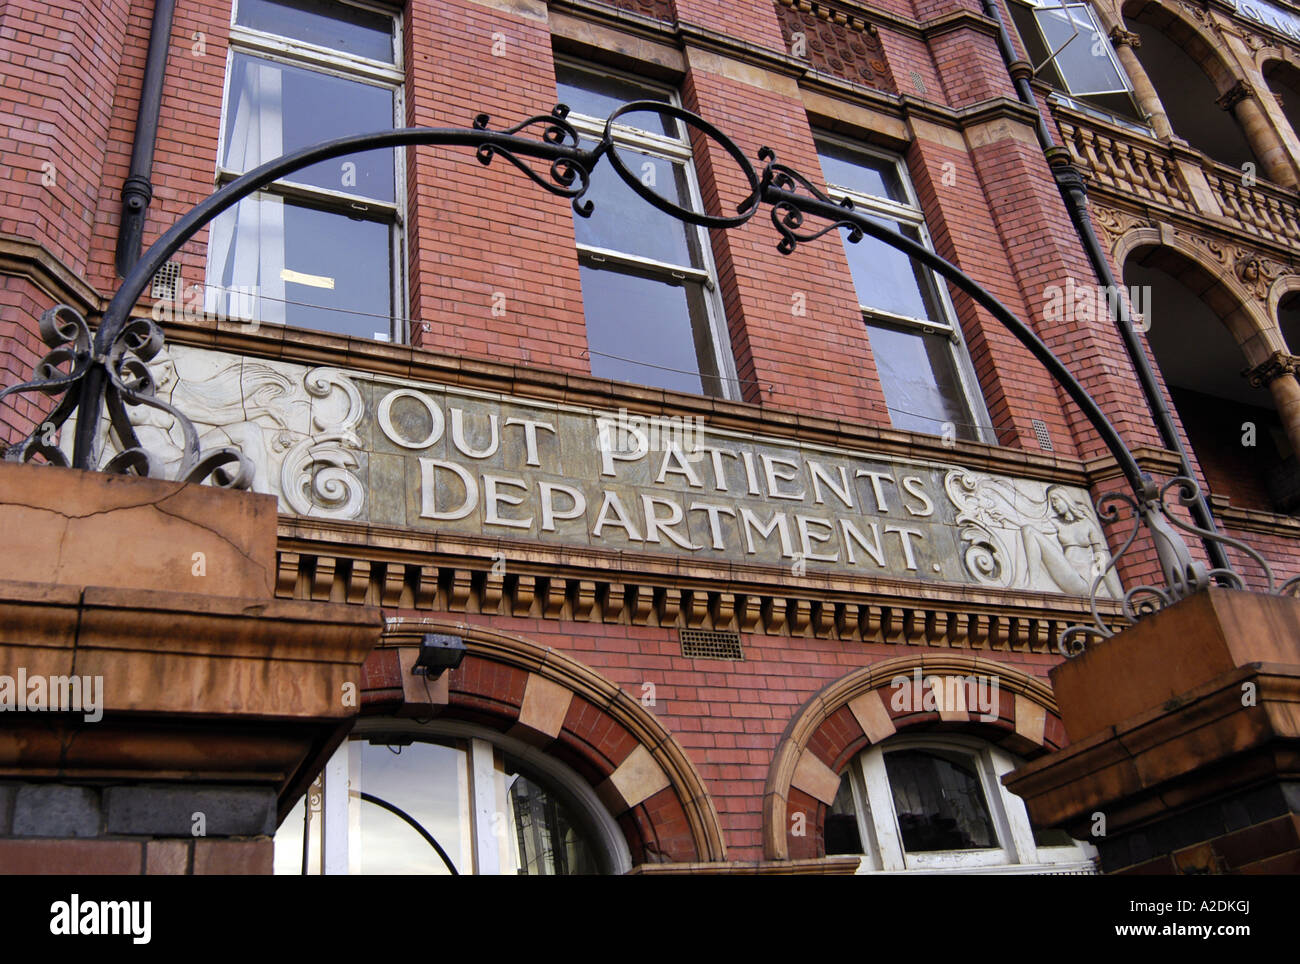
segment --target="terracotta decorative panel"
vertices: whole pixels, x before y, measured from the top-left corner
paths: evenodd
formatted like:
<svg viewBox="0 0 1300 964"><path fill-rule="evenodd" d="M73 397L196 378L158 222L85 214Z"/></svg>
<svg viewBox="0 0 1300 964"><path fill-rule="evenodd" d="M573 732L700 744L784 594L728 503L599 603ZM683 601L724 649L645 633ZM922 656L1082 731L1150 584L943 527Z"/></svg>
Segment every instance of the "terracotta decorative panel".
<svg viewBox="0 0 1300 964"><path fill-rule="evenodd" d="M676 19L674 6L671 0L600 0L607 5L669 23L673 23Z"/></svg>
<svg viewBox="0 0 1300 964"><path fill-rule="evenodd" d="M788 49L796 56L805 57L814 68L845 80L892 93L896 91L875 27L856 16L823 3L806 0L777 0L776 9Z"/></svg>

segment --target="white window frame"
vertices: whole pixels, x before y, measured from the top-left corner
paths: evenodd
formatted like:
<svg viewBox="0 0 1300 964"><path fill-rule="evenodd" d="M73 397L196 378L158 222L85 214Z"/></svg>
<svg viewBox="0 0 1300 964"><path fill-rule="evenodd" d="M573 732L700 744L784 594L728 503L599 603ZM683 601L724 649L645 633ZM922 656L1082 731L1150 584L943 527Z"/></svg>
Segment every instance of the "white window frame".
<svg viewBox="0 0 1300 964"><path fill-rule="evenodd" d="M920 319L887 311L859 302L864 323L874 320L927 334L945 334L950 342L959 387L976 441L996 445L997 440L977 378L959 327L955 308L950 298L945 281L930 268L924 267L930 278L943 319ZM903 158L895 153L883 151L822 130L814 130L816 143L824 143L883 162L891 166L906 198L905 204L826 181L827 192L836 200L847 197L859 213L884 217L916 231L921 244L931 252L935 249Z"/></svg>
<svg viewBox="0 0 1300 964"><path fill-rule="evenodd" d="M1095 91L1077 95L1069 87L1069 81L1053 55L1035 67L1035 77L1050 59L1065 89L1059 89L1053 83L1049 99L1062 103L1072 109L1148 136L1153 132L1149 125L1113 112L1100 105L1095 105L1081 98L1123 93L1128 94L1137 116L1143 116L1129 77L1091 3L1086 0L1006 0L1034 11L1033 19L1038 35L1036 39L1051 55L1052 49L1035 11L1043 9L1083 7L1103 44L1106 55L1125 87L1110 91ZM1020 32L1019 24L1013 19L1010 28Z"/></svg>
<svg viewBox="0 0 1300 964"><path fill-rule="evenodd" d="M1042 41L1049 54L1048 58L1034 67L1036 75L1048 62L1052 62L1066 89L1065 93L1072 96L1084 96L1123 93L1132 93L1131 82L1113 49L1105 30L1095 13L1090 2L1082 0L1018 0L1025 5L1035 9L1033 18ZM1068 16L1077 36L1078 23L1075 17L1076 9L1082 9L1103 45L1103 50L1123 86L1112 90L1089 91L1084 94L1076 94L1070 86L1070 80L1059 65L1058 57L1065 45L1053 50L1038 15L1038 11L1059 10Z"/></svg>
<svg viewBox="0 0 1300 964"><path fill-rule="evenodd" d="M848 765L863 852L858 873L981 874L1031 873L1096 874L1096 849L1086 842L1064 847L1038 847L1024 802L1001 785L1001 778L1020 763L1003 749L985 741L958 735L897 736L862 752ZM998 841L998 848L908 854L903 847L883 754L905 749L925 749L966 754L975 764Z"/></svg>
<svg viewBox="0 0 1300 964"><path fill-rule="evenodd" d="M393 63L387 63L237 24L239 0L232 0L230 18L230 39L227 52L216 161L214 167L214 184L220 187L246 172L225 167L227 121L233 64L236 54L252 55L261 59L389 89L393 92L393 128L405 127L405 73L403 61L403 22L401 13L392 7L353 0L331 0L341 6L349 6L386 16L392 21ZM409 338L405 326L408 284L405 237L406 183L405 150L394 149L394 198L391 202L281 179L244 199L251 200L269 193L288 201L304 202L338 214L360 213L368 220L388 224L391 269L389 333L386 339L374 339L403 343ZM224 288L205 283L205 304L207 312L215 311ZM213 275L213 250L209 246L207 276Z"/></svg>
<svg viewBox="0 0 1300 964"><path fill-rule="evenodd" d="M451 854L461 875L501 875L500 839L493 822L499 794L504 799L504 791L494 767L493 752L499 748L545 780L547 789L579 818L599 861L617 875L632 870L631 852L620 828L588 783L566 764L526 742L474 724L453 720L422 721L385 716L361 718L328 762L321 777L322 799L319 827L308 828L314 845L309 865L323 867L326 874L354 874L359 873L361 792L361 743L389 737L444 744L452 740L464 744L468 769L469 799L467 855ZM296 811L281 826L287 828L290 820L302 821Z"/></svg>
<svg viewBox="0 0 1300 964"><path fill-rule="evenodd" d="M580 263L598 267L606 265L631 269L665 278L694 281L702 285L719 387L718 397L740 401L739 379L732 351L712 245L707 229L683 223L685 230L693 232L703 267L672 263L580 243L576 244ZM705 211L688 134L673 138L615 122L612 129L615 146L643 152L681 165L684 172L690 206L695 211ZM612 78L666 97L668 105L681 106L677 89L650 81L639 76L563 57L555 57L555 67ZM567 118L579 136L599 141L603 136L606 120L571 111ZM680 129L685 126L681 121L674 121ZM625 359L635 364L637 359ZM704 373L700 373L703 388Z"/></svg>

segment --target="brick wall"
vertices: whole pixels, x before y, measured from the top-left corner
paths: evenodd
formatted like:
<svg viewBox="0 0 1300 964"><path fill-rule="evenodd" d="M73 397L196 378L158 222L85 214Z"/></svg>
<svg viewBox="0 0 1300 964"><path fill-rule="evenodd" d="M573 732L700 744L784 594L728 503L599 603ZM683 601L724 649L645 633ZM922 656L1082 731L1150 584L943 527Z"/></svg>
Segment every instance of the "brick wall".
<svg viewBox="0 0 1300 964"><path fill-rule="evenodd" d="M499 157L485 170L463 149L415 148L407 151L409 302L401 311L415 319L412 341L442 350L579 372L590 370L569 207L528 182ZM886 425L883 398L842 254L832 238L782 259L770 226L761 216L742 229L713 235L733 349L746 399L764 406ZM939 249L986 284L1023 317L1034 318L1042 287L1067 272L1086 278L1088 270L1037 146L1002 139L968 151L917 142L907 157ZM539 19L462 0L454 3L410 3L404 17L407 122L465 126L480 109L499 127L548 110L556 98L548 26ZM145 244L212 190L231 14L223 0L180 0L173 32ZM114 288L113 253L148 33L144 2L119 9L121 45L96 107L99 167L75 170L75 183L83 183L85 232L57 238L71 265L106 294ZM1026 415L1042 413L1060 453L1096 454L1092 435L1030 358L996 324L957 299L983 391L1005 444L1037 449ZM751 158L762 143L773 145L782 161L815 175L818 169L806 117L798 98L696 68L683 78L684 102L734 135ZM958 105L1012 93L992 37L964 29L940 34L931 46L883 26L878 33L898 89L911 89L910 70L918 70L932 98ZM1042 331L1112 414L1132 443L1150 441L1139 399L1124 368L1099 359L1121 358L1114 336L1100 328ZM765 0L742 17L727 6L726 28L748 44L785 51L777 13ZM720 205L744 195L734 165L711 146L697 160L707 201ZM199 283L207 263L203 231L179 255L186 284ZM678 3L677 19L723 29L721 4ZM931 4L916 12L923 20L957 9L954 4ZM30 233L44 222L10 220L9 230ZM796 291L807 295L807 316L791 313ZM945 163L957 167L956 189L942 183ZM20 315L10 324L31 329L33 316ZM493 39L504 39L504 56L493 57ZM984 245L992 228L1006 244ZM72 139L65 123L57 136Z"/></svg>
<svg viewBox="0 0 1300 964"><path fill-rule="evenodd" d="M742 633L743 661L704 660L682 657L676 632L648 626L600 624L466 613L465 621L519 634L540 645L549 646L589 666L640 699L646 683L654 684L654 705L649 708L688 753L706 785L721 820L730 860L758 860L764 857L761 838L763 793L775 750L792 716L815 692L858 667L903 654L897 646L851 644L831 639L790 638ZM994 658L1029 675L1044 677L1059 658L1047 654L1000 652ZM812 800L806 812L817 813L817 802Z"/></svg>
<svg viewBox="0 0 1300 964"><path fill-rule="evenodd" d="M68 0L39 3L13 0L0 9L0 51L3 55L6 82L0 95L0 233L24 238L42 245L76 272L86 273L105 166L110 127L115 113L114 94L127 26L128 0L109 0L91 5Z"/></svg>
<svg viewBox="0 0 1300 964"><path fill-rule="evenodd" d="M147 0L76 4L11 0L0 12L0 48L11 83L0 94L0 234L36 243L105 295L114 289L113 253L148 36ZM411 339L420 347L571 372L590 371L570 205L541 191L500 157L484 168L464 149L416 148L406 151L408 304L399 309L418 322ZM1093 276L1030 128L1007 121L973 130L934 132L932 120L904 154L936 247L1030 323L1095 396L1131 445L1159 445L1130 365L1110 322L1050 321L1042 316L1047 286ZM820 688L855 667L897 654L897 647L746 634L743 663L683 659L675 635L655 628L468 615L559 649L639 695L643 682L657 684L656 714L698 766L721 816L733 860L762 857L760 803L773 752L793 712ZM743 398L771 410L887 427L889 418L845 259L835 234L782 257L765 210L748 225L711 236ZM520 7L513 14L470 0L412 0L404 14L407 123L466 127L481 109L497 129L549 110L557 98L548 23ZM230 18L227 0L180 0L176 11L145 244L213 190ZM954 296L958 315L1001 445L1038 451L1030 418L1043 419L1062 459L1095 457L1103 451L1095 434L1029 353L964 295ZM782 161L820 180L811 127L792 77L758 70L746 80L697 60L680 78L684 104L733 135L750 159L768 144ZM961 108L1014 95L992 36L969 28L942 33L931 44L882 24L878 37L896 89L944 107ZM28 278L0 275L0 361L6 385L26 377L42 353L34 327L51 296ZM756 49L785 53L786 45L771 0L677 0L677 21L727 34ZM733 163L715 144L696 139L696 162L708 210L720 214L744 195L745 185ZM892 1L881 8L922 22L961 9L980 13L979 0ZM1300 572L1300 550L1293 539L1248 533L1285 576ZM25 400L6 405L0 418L8 439L28 432L42 409ZM206 235L202 232L180 255L188 283L204 277ZM1044 676L1057 657L1019 652L998 655L1032 675ZM152 860L143 841L94 845L128 863ZM14 860L53 859L57 844L5 843ZM672 801L652 797L639 818L672 825ZM1152 572L1149 553L1124 570L1129 578ZM504 316L491 311L498 291L506 296ZM46 161L54 162L54 182L41 183ZM493 56L494 34L504 38L504 56ZM187 866L198 867L199 851L186 849ZM793 311L800 293L806 314Z"/></svg>

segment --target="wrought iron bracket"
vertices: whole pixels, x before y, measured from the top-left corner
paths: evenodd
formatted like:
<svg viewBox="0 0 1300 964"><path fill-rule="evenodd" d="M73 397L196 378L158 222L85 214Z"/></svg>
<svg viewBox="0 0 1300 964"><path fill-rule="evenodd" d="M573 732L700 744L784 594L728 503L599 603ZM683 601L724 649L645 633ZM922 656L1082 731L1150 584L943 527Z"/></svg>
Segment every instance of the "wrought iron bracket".
<svg viewBox="0 0 1300 964"><path fill-rule="evenodd" d="M182 217L148 249L121 284L93 336L85 319L67 304L53 307L40 318L40 335L50 350L34 369L32 380L0 390L0 401L13 394L38 393L62 398L29 436L9 447L5 458L114 472L247 489L254 475L248 459L234 447L201 450L199 435L185 414L159 398L148 364L163 347L163 333L155 321L131 316L149 283L171 256L212 220L253 193L308 165L365 150L425 145L470 147L484 166L500 156L549 193L568 199L578 216L591 216L594 204L585 198L595 166L605 157L622 181L647 203L681 221L720 230L742 226L767 204L782 254L843 228L852 244L869 235L926 265L989 312L1028 349L1078 406L1115 459L1130 492L1105 494L1096 502L1099 519L1110 525L1129 517L1133 525L1121 548L1091 583L1092 624L1067 629L1058 646L1067 657L1083 652L1088 640L1108 637L1115 631L1100 615L1096 593L1142 529L1154 543L1165 585L1130 588L1120 603L1127 624L1215 583L1243 588L1243 579L1230 568L1210 569L1195 560L1178 530L1233 547L1257 562L1274 592L1274 576L1261 556L1242 542L1183 523L1166 501L1175 488L1182 507L1199 495L1192 479L1174 478L1161 487L1142 472L1134 456L1100 407L1063 363L1032 330L966 273L915 241L856 210L850 200L835 200L765 147L758 152L761 176L733 140L709 122L685 109L655 101L633 101L610 114L599 142L584 149L564 104L503 130L491 131L487 114L478 114L471 128L408 128L340 138L303 149L267 163L229 182ZM643 183L619 157L614 134L618 119L635 112L654 112L680 121L717 145L738 167L750 192L731 215L698 211L673 203ZM143 448L126 409L145 405L168 414L181 428L184 440L180 462L173 470ZM55 437L75 412L77 419L70 459ZM1281 587L1281 592L1298 592L1299 576ZM541 172L527 158L548 165ZM817 228L804 228L809 218L816 219Z"/></svg>

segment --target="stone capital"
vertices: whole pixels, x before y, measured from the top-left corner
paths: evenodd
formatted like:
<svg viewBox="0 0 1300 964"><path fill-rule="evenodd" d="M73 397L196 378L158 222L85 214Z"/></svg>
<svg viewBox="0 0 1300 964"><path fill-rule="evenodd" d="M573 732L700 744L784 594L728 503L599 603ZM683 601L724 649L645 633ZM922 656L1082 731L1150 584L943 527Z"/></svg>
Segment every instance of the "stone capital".
<svg viewBox="0 0 1300 964"><path fill-rule="evenodd" d="M1295 376L1300 369L1300 356L1295 356L1279 350L1273 353L1269 358L1259 365L1247 370L1244 374L1251 386L1257 388L1266 386L1278 378L1288 375Z"/></svg>
<svg viewBox="0 0 1300 964"><path fill-rule="evenodd" d="M1225 111L1231 110L1238 104L1255 95L1253 87L1244 80L1237 80L1231 87L1216 99L1216 103Z"/></svg>
<svg viewBox="0 0 1300 964"><path fill-rule="evenodd" d="M1117 25L1111 29L1108 36L1113 46L1118 47L1123 46L1127 46L1133 49L1140 49L1141 45L1141 41L1139 35L1134 32L1126 30L1123 26Z"/></svg>

